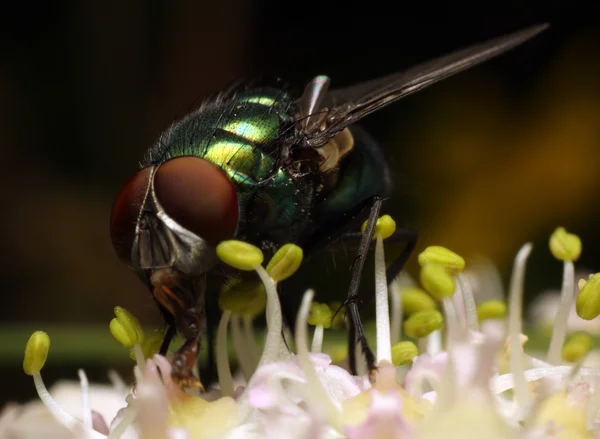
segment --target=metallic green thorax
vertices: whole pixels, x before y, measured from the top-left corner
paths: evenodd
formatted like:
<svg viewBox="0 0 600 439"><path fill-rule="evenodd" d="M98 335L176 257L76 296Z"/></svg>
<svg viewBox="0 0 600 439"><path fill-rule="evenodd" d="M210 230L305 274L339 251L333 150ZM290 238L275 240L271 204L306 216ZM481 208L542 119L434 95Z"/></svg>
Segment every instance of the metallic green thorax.
<svg viewBox="0 0 600 439"><path fill-rule="evenodd" d="M278 161L281 144L285 135L293 133L293 102L290 96L281 90L270 88L257 88L238 94L231 98L219 99L199 109L171 127L162 137L150 153L145 165L159 163L178 156L193 155L210 161L225 171L236 187L240 208L240 224L239 237L255 242L264 239L288 242L299 237L305 228L312 197L312 185L304 179L293 177L281 167Z"/></svg>

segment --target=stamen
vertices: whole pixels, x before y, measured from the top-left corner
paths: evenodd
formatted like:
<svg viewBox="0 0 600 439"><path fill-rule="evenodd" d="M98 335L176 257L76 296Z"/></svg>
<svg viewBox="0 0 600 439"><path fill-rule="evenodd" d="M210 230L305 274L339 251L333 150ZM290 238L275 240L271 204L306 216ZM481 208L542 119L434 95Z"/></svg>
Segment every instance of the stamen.
<svg viewBox="0 0 600 439"><path fill-rule="evenodd" d="M308 391L306 397L308 402L315 407L317 407L324 413L329 425L339 432L341 432L341 420L340 413L336 406L334 405L319 379L313 364L309 356L307 340L307 321L312 299L314 294L313 290L308 290L304 296L299 310L295 328L296 338L297 355L299 363L305 376Z"/></svg>
<svg viewBox="0 0 600 439"><path fill-rule="evenodd" d="M89 392L89 383L87 377L85 373L82 369L78 369L78 373L80 381L81 390L82 406L82 413L83 425L85 428L85 430L92 430L92 415L90 407Z"/></svg>
<svg viewBox="0 0 600 439"><path fill-rule="evenodd" d="M505 318L507 309L506 310L506 305L503 301L499 300L489 300L479 304L477 307L477 315L479 322L483 322L490 319L501 319Z"/></svg>
<svg viewBox="0 0 600 439"><path fill-rule="evenodd" d="M561 291L560 304L554 323L551 340L548 352L548 362L552 364L560 364L561 348L565 340L566 335L568 318L570 313L574 298L573 292L574 280L574 267L573 263L569 261L565 261L563 265L563 279Z"/></svg>
<svg viewBox="0 0 600 439"><path fill-rule="evenodd" d="M390 284L389 288L390 292L391 302L391 328L390 332L391 336L391 344L393 345L399 342L401 338L402 314L403 311L402 306L401 290L396 279L394 279Z"/></svg>
<svg viewBox="0 0 600 439"><path fill-rule="evenodd" d="M580 291L576 300L576 312L579 317L585 320L592 320L600 315L600 273L596 273L591 275L587 281L580 287Z"/></svg>
<svg viewBox="0 0 600 439"><path fill-rule="evenodd" d="M427 353L433 355L439 353L442 349L442 334L441 330L434 331L426 337L427 341L425 351L420 351L423 353Z"/></svg>
<svg viewBox="0 0 600 439"><path fill-rule="evenodd" d="M460 288L464 306L467 324L468 328L473 331L478 331L479 327L477 315L477 309L475 301L470 284L463 274L459 273L457 276L457 281Z"/></svg>
<svg viewBox="0 0 600 439"><path fill-rule="evenodd" d="M108 377L115 391L120 394L126 395L127 393L127 386L124 381L118 373L118 372L112 369L108 371Z"/></svg>
<svg viewBox="0 0 600 439"><path fill-rule="evenodd" d="M260 266L264 260L264 256L261 250L257 247L251 244L242 241L234 240L220 242L216 248L217 255L224 263L240 270L248 271L252 271L256 266Z"/></svg>
<svg viewBox="0 0 600 439"><path fill-rule="evenodd" d="M109 327L111 333L116 340L118 342L126 348L132 348L134 345L143 343L144 337L144 332L139 321L135 316L125 309L119 306L114 308L115 319L114 317L110 322Z"/></svg>
<svg viewBox="0 0 600 439"><path fill-rule="evenodd" d="M301 248L294 244L285 244L275 253L267 265L266 270L270 277L277 282L281 281L289 277L295 273L301 265L303 258L303 252Z"/></svg>
<svg viewBox="0 0 600 439"><path fill-rule="evenodd" d="M244 316L243 320L244 330L244 334L249 354L249 359L251 359L252 373L256 370L260 357L260 350L257 343L256 337L254 333L253 322L253 316Z"/></svg>
<svg viewBox="0 0 600 439"><path fill-rule="evenodd" d="M72 432L83 426L78 420L62 409L50 394L46 388L41 376L41 370L45 364L49 350L50 344L50 339L46 333L42 331L36 331L30 337L26 345L23 363L23 368L25 373L32 376L36 390L40 399L56 420L67 428ZM91 419L87 420L86 431L89 431L93 438L105 438L105 436L95 431L91 430ZM82 393L87 394L87 384L82 381ZM89 402L87 409L84 405L84 417L86 410L89 414Z"/></svg>
<svg viewBox="0 0 600 439"><path fill-rule="evenodd" d="M144 368L146 363L144 354L142 348L140 344L135 344L133 348L133 352L136 360L137 365L142 371Z"/></svg>
<svg viewBox="0 0 600 439"><path fill-rule="evenodd" d="M392 359L390 332L390 324L387 283L383 244L383 238L379 234L376 241L375 256L375 291L376 313L376 336L377 362L386 361L391 363Z"/></svg>
<svg viewBox="0 0 600 439"><path fill-rule="evenodd" d="M81 425L78 420L62 409L49 393L41 377L41 373L34 373L33 378L36 390L40 399L56 420L67 428L72 431L79 425ZM92 438L102 439L106 439L105 436L91 429L88 431Z"/></svg>
<svg viewBox="0 0 600 439"><path fill-rule="evenodd" d="M253 367L251 355L249 347L245 342L241 329L240 318L237 314L231 314L231 329L233 345L243 374L246 380L248 382L253 372Z"/></svg>
<svg viewBox="0 0 600 439"><path fill-rule="evenodd" d="M112 428L108 437L102 436L103 439L120 439L125 432L136 420L138 416L138 409L133 399L130 395L127 399L128 405L124 410L124 415L120 422L113 428Z"/></svg>
<svg viewBox="0 0 600 439"><path fill-rule="evenodd" d="M313 335L313 338L311 346L311 352L316 353L320 353L322 350L323 337L324 333L324 329L322 325L316 325L315 328Z"/></svg>
<svg viewBox="0 0 600 439"><path fill-rule="evenodd" d="M315 326L312 343L311 352L321 352L322 348L324 329L330 327L332 320L333 312L329 305L312 302L308 318L308 324Z"/></svg>
<svg viewBox="0 0 600 439"><path fill-rule="evenodd" d="M525 378L525 373L520 342L520 335L522 332L522 306L523 288L526 263L532 249L532 243L526 243L519 251L515 259L511 281L509 295L509 316L508 327L509 331L508 335L509 339L509 369L514 377L515 399L523 414L528 410L531 405L531 399Z"/></svg>
<svg viewBox="0 0 600 439"><path fill-rule="evenodd" d="M573 335L563 346L561 353L564 360L570 363L581 362L589 353L593 346L593 341L587 333L584 332L580 332Z"/></svg>
<svg viewBox="0 0 600 439"><path fill-rule="evenodd" d="M275 284L262 266L258 265L254 268L265 285L267 299L266 310L267 333L262 355L259 363L259 367L277 360L282 342L281 334L282 328L282 316L281 307Z"/></svg>
<svg viewBox="0 0 600 439"><path fill-rule="evenodd" d="M227 333L228 325L231 314L230 310L224 310L218 326L216 346L216 354L217 368L219 383L223 396L233 396L233 381L229 363L227 344Z"/></svg>
<svg viewBox="0 0 600 439"><path fill-rule="evenodd" d="M392 358L394 366L399 366L408 364L412 363L413 359L420 353L415 344L409 341L403 341L397 343L391 347L392 354Z"/></svg>

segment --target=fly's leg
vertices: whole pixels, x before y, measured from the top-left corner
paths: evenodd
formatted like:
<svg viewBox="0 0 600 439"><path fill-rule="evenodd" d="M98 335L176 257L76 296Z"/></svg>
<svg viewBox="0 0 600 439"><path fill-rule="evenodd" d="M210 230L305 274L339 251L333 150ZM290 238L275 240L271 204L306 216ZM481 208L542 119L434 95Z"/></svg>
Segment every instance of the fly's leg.
<svg viewBox="0 0 600 439"><path fill-rule="evenodd" d="M375 198L369 215L367 228L364 233L353 233L344 235L344 241L359 242L358 253L352 269L353 273L346 304L350 319L348 346L349 365L351 373L356 374L356 357L354 347L356 342L360 343L366 359L368 369L371 373L375 368L375 358L366 341L358 308L358 289L365 259L371 245L373 235L381 204L381 200ZM405 245L402 252L390 265L385 272L389 284L399 275L416 246L418 236L416 232L406 229L397 229L393 235L386 239L386 243L395 246Z"/></svg>
<svg viewBox="0 0 600 439"><path fill-rule="evenodd" d="M376 222L378 218L382 203L381 198L375 197L372 204L369 215L366 230L362 235L356 258L352 268L352 275L346 302L345 300L346 311L350 318L350 335L348 351L351 373L356 375L355 340L354 334L356 334L356 342L360 344L365 357L369 371L375 369L375 357L368 344L365 334L358 307L358 290L365 262L374 233Z"/></svg>
<svg viewBox="0 0 600 439"><path fill-rule="evenodd" d="M170 288L174 282L175 279L168 280L168 285L161 283L168 279L164 276L158 276L151 280L155 287L153 293L154 297L164 309L172 315L175 321L175 325L171 325L166 335L161 348L166 350L175 332L175 327L182 334L185 340L182 346L175 354L172 364L172 379L182 387L187 388L193 387L204 390L203 385L193 372L197 362L199 347L199 339L202 328L202 321L196 311L195 307L186 307L184 303Z"/></svg>
<svg viewBox="0 0 600 439"><path fill-rule="evenodd" d="M173 324L169 324L164 338L160 348L159 350L159 354L165 356L174 337L176 333L176 326Z"/></svg>

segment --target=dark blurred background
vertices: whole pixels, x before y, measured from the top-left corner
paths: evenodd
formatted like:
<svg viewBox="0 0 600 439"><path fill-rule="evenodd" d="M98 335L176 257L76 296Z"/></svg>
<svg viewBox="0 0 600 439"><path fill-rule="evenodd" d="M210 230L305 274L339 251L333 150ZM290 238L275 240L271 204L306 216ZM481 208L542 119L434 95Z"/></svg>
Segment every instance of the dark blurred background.
<svg viewBox="0 0 600 439"><path fill-rule="evenodd" d="M12 2L0 15L0 102L2 214L1 226L3 303L0 309L0 402L32 397L33 386L20 367L22 351L30 331L46 328L54 341L45 375L50 384L59 377L76 378L76 367L85 367L92 379L104 379L107 366L130 367L127 353L112 358L96 338L99 330L106 344L112 343L107 328L115 304L128 308L149 325L160 320L148 293L114 254L109 238L108 221L113 197L162 130L207 97L239 78L273 73L301 85L317 74L327 74L338 87L388 74L464 46L542 22L552 22L552 28L526 44L494 60L408 98L367 118L363 124L380 142L394 170L398 190L385 208L401 225L420 232L419 249L431 244L444 245L468 257L479 253L493 259L507 279L514 254L526 240L536 244L527 279L528 300L544 288L559 288L562 269L546 250L549 234L560 224L582 236L584 250L578 266L600 270L600 234L596 229L600 215L600 177L600 21L596 7L578 1L418 2L364 2L240 0L200 1ZM338 263L313 271L318 293L340 298L348 284L348 264ZM77 346L68 334L97 334Z"/></svg>

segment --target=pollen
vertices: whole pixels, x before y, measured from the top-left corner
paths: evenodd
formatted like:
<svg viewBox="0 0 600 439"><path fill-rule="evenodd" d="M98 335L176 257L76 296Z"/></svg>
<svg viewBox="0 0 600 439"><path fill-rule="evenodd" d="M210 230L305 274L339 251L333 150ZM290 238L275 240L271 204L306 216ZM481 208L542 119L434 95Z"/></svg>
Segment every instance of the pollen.
<svg viewBox="0 0 600 439"><path fill-rule="evenodd" d="M452 296L455 290L455 281L445 266L437 263L425 263L420 272L420 280L423 287L431 296L437 300L442 300L451 296Z"/></svg>
<svg viewBox="0 0 600 439"><path fill-rule="evenodd" d="M556 259L564 261L576 261L579 257L582 250L582 246L580 238L576 235L571 233L568 233L564 227L558 227L551 236L549 241L549 245L551 252Z"/></svg>
<svg viewBox="0 0 600 439"><path fill-rule="evenodd" d="M330 307L326 304L321 304L314 301L311 305L308 318L308 324L316 326L321 326L326 329L330 327L332 319L333 314Z"/></svg>
<svg viewBox="0 0 600 439"><path fill-rule="evenodd" d="M390 215L384 215L377 219L377 220L373 237L376 238L380 235L382 239L386 239L393 235L396 229L396 223ZM360 229L363 234L366 230L368 221L365 221Z"/></svg>
<svg viewBox="0 0 600 439"><path fill-rule="evenodd" d="M433 263L444 266L452 275L456 275L463 271L466 265L464 258L444 247L440 246L429 246L424 251L419 254L418 259L419 264L423 267L429 263Z"/></svg>
<svg viewBox="0 0 600 439"><path fill-rule="evenodd" d="M490 300L480 303L477 307L477 315L479 322L492 319L503 319L506 315L507 309L506 305L503 301L499 300Z"/></svg>
<svg viewBox="0 0 600 439"><path fill-rule="evenodd" d="M419 353L417 346L413 342L407 341L402 341L397 343L392 346L392 362L395 366L399 366L412 363L412 361Z"/></svg>
<svg viewBox="0 0 600 439"><path fill-rule="evenodd" d="M224 283L220 290L219 305L222 310L228 310L235 315L251 317L255 317L264 312L266 304L266 294L264 284L258 281L254 281L237 279L233 279Z"/></svg>
<svg viewBox="0 0 600 439"><path fill-rule="evenodd" d="M562 349L562 359L570 363L575 363L587 355L593 347L593 342L590 336L584 332L580 332L571 336L571 337L564 345Z"/></svg>
<svg viewBox="0 0 600 439"><path fill-rule="evenodd" d="M437 302L421 288L415 287L411 287L403 290L401 292L402 309L405 315L411 315L417 312L422 311L437 310Z"/></svg>
<svg viewBox="0 0 600 439"><path fill-rule="evenodd" d="M281 281L293 275L297 271L301 264L303 259L303 252L301 248L294 244L285 244L276 252L267 265L266 270L270 277L275 281Z"/></svg>
<svg viewBox="0 0 600 439"><path fill-rule="evenodd" d="M331 322L331 328L340 328L344 325L345 305L344 307L340 301L333 301L328 304L331 311L333 315Z"/></svg>
<svg viewBox="0 0 600 439"><path fill-rule="evenodd" d="M138 319L128 311L121 307L118 306L113 309L116 317L111 320L109 327L111 333L118 343L127 348L131 348L137 344L142 344L144 340L144 332Z"/></svg>
<svg viewBox="0 0 600 439"><path fill-rule="evenodd" d="M151 331L144 339L141 345L142 350L145 359L149 359L159 352L161 346L165 336L165 331L158 329ZM130 353L130 357L135 361L136 359L135 352L132 350Z"/></svg>
<svg viewBox="0 0 600 439"><path fill-rule="evenodd" d="M23 366L24 372L28 375L32 376L39 373L45 364L49 350L50 344L50 339L47 333L40 331L35 331L30 337L26 345Z"/></svg>
<svg viewBox="0 0 600 439"><path fill-rule="evenodd" d="M242 241L234 240L222 241L217 245L216 250L217 255L224 263L240 270L247 271L253 270L263 262L264 256L261 250L257 247L251 244Z"/></svg>
<svg viewBox="0 0 600 439"><path fill-rule="evenodd" d="M427 311L422 311L412 314L404 323L404 330L407 336L415 338L419 338L424 337L430 334L434 331L442 329L444 322L442 314L436 310L429 310Z"/></svg>
<svg viewBox="0 0 600 439"><path fill-rule="evenodd" d="M600 315L600 273L596 273L589 278L582 288L576 299L576 312L579 317L585 320L591 320Z"/></svg>

